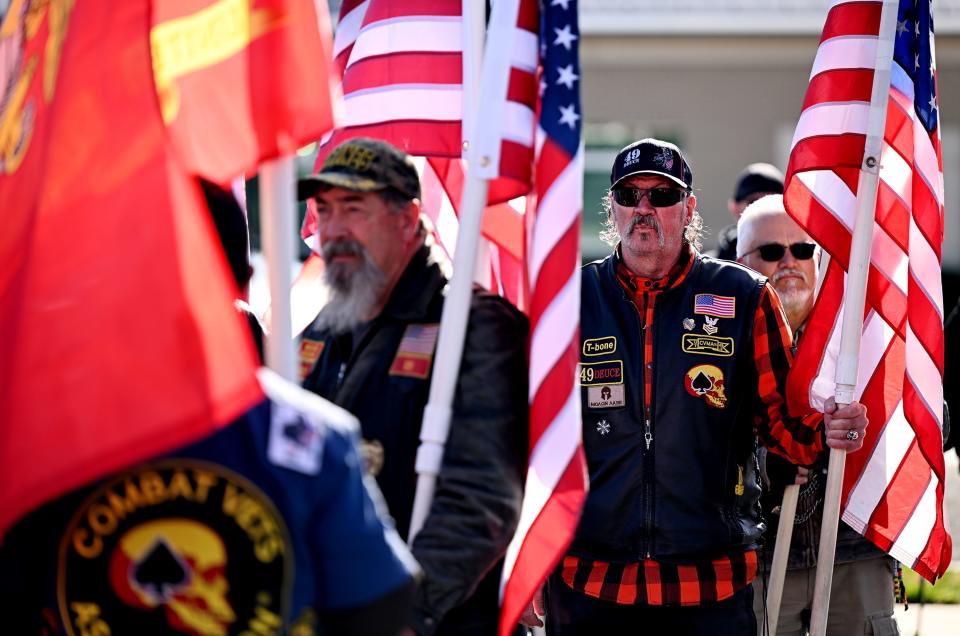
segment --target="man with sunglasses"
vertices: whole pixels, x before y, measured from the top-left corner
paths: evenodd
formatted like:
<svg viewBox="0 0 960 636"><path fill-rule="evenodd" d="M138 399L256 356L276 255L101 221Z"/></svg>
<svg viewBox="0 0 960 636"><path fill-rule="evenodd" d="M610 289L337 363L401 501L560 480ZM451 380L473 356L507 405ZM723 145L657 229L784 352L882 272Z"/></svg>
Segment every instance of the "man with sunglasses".
<svg viewBox="0 0 960 636"><path fill-rule="evenodd" d="M867 421L860 403L792 419L785 414L783 393L790 362L790 336L777 295L763 277L737 264L700 255L700 226L689 163L675 144L645 138L620 150L613 165L604 236L616 249L608 258L584 266L582 277L580 376L583 437L590 475L590 490L574 541L547 585L547 634L629 633L641 628L652 633L754 635L756 629L751 583L757 571L757 549L764 528L757 503L760 493L755 454L756 438L797 463L810 463L825 446L858 450Z"/></svg>
<svg viewBox="0 0 960 636"><path fill-rule="evenodd" d="M764 536L763 573L767 572L772 562L782 496L786 485L795 483L801 486L789 555L778 622L778 632L782 634L802 634L809 628L825 489L828 454L824 451L810 468L795 465L783 458L760 450L760 464L764 487L761 506L769 525ZM786 212L782 195L768 195L747 206L738 223L738 261L766 276L776 289L787 315L796 342L812 309L817 275L816 245ZM896 565L893 560L841 520L839 524L827 634L890 634L898 632L894 615L893 577ZM758 634L764 634L766 576L760 576L755 582L754 608L758 619Z"/></svg>

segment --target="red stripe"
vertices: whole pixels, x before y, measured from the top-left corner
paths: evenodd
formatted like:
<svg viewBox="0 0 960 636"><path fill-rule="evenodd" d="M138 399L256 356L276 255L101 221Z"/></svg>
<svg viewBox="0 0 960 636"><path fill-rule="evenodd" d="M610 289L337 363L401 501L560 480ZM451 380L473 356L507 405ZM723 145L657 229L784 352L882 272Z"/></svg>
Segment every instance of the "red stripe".
<svg viewBox="0 0 960 636"><path fill-rule="evenodd" d="M405 84L450 85L462 85L462 55L458 52L415 52L413 53L393 53L365 58L353 64L343 76L343 92L346 97L357 91Z"/></svg>
<svg viewBox="0 0 960 636"><path fill-rule="evenodd" d="M832 170L840 176L840 172L843 168L847 168L858 171L862 162L865 140L864 135L850 133L842 135L825 135L809 137L799 141L791 152L788 170L788 182L796 173L813 170ZM843 179L851 187L851 191L856 192L857 183L856 179Z"/></svg>
<svg viewBox="0 0 960 636"><path fill-rule="evenodd" d="M877 507L871 516L864 535L887 553L913 514L933 475L915 440L907 450Z"/></svg>
<svg viewBox="0 0 960 636"><path fill-rule="evenodd" d="M648 605L663 605L663 590L660 577L659 564L652 560L648 559L643 561L645 583Z"/></svg>
<svg viewBox="0 0 960 636"><path fill-rule="evenodd" d="M534 396L530 404L529 431L529 441L531 449L536 446L545 431L553 422L569 399L575 388L575 379L577 364L579 360L579 352L578 341L576 336L563 350L557 361L544 378L541 387Z"/></svg>
<svg viewBox="0 0 960 636"><path fill-rule="evenodd" d="M573 532L578 524L587 486L586 463L581 446L564 471L554 490L524 538L514 567L504 587L503 602L501 610L499 632L501 636L507 636L515 629L517 619L529 603L533 595L556 565L573 536ZM567 583L572 586L572 577ZM564 562L565 566L568 562L569 556Z"/></svg>
<svg viewBox="0 0 960 636"><path fill-rule="evenodd" d="M500 168L500 174L502 178L508 178L517 182L514 196L520 196L528 192L532 174L533 147L520 144L503 138L501 145Z"/></svg>
<svg viewBox="0 0 960 636"><path fill-rule="evenodd" d="M332 149L348 139L359 137L372 137L386 140L408 153L414 155L431 155L439 157L460 158L461 128L460 122L393 121L384 123L350 127L338 129L329 142L321 147L318 153L318 166Z"/></svg>
<svg viewBox="0 0 960 636"><path fill-rule="evenodd" d="M680 589L680 604L683 606L695 606L700 604L700 586L696 566L682 565L677 566Z"/></svg>
<svg viewBox="0 0 960 636"><path fill-rule="evenodd" d="M554 143L548 138L542 146L536 168L535 180L538 196L541 200L544 194L548 192L553 183L566 168L570 161L570 157L563 148ZM581 206L583 202L570 202L574 205Z"/></svg>
<svg viewBox="0 0 960 636"><path fill-rule="evenodd" d="M339 15L340 21L354 9L366 0L343 0L340 10Z"/></svg>
<svg viewBox="0 0 960 636"><path fill-rule="evenodd" d="M632 563L625 566L623 571L618 589L616 602L620 604L632 604L636 601L639 563Z"/></svg>
<svg viewBox="0 0 960 636"><path fill-rule="evenodd" d="M902 251L907 252L909 248L908 244L910 225L910 211L906 204L887 182L881 180L878 187L876 213L876 222L886 233L889 237Z"/></svg>
<svg viewBox="0 0 960 636"><path fill-rule="evenodd" d="M880 17L882 6L882 2L850 2L834 6L829 12L824 27L821 39L821 43L826 40L835 37L855 35L875 35L879 34Z"/></svg>
<svg viewBox="0 0 960 636"><path fill-rule="evenodd" d="M539 90L536 73L530 72L512 66L510 73L507 94L507 100L530 106L532 110L536 103Z"/></svg>
<svg viewBox="0 0 960 636"><path fill-rule="evenodd" d="M914 430L921 453L925 456L927 465L941 483L945 480L945 465L943 455L943 438L939 423L931 414L909 378L904 384L903 391L903 408L909 422ZM931 409L938 407L942 409L942 404L930 405Z"/></svg>
<svg viewBox="0 0 960 636"><path fill-rule="evenodd" d="M570 278L579 266L579 218L575 216L574 220L557 242L542 264L536 287L531 293L531 307L530 312L531 330L535 329L545 311L556 296L568 282Z"/></svg>
<svg viewBox="0 0 960 636"><path fill-rule="evenodd" d="M802 111L816 104L830 102L848 102L857 101L869 103L871 98L874 71L870 69L838 69L821 72L812 78L803 102Z"/></svg>
<svg viewBox="0 0 960 636"><path fill-rule="evenodd" d="M925 351L933 361L940 373L942 380L944 359L944 334L940 315L930 302L914 277L912 269L908 281L908 296L911 300L908 315L908 321L917 339ZM932 282L927 280L928 285ZM939 280L932 283L937 284Z"/></svg>
<svg viewBox="0 0 960 636"><path fill-rule="evenodd" d="M539 17L538 4L536 0L521 0L519 6L517 24L518 28L528 31L535 34L539 32Z"/></svg>
<svg viewBox="0 0 960 636"><path fill-rule="evenodd" d="M400 2L372 1L368 9L364 21L364 25L383 20L394 18L426 16L426 17L441 16L449 17L462 15L462 5L460 0L404 0Z"/></svg>
<svg viewBox="0 0 960 636"><path fill-rule="evenodd" d="M945 529L943 515L943 503L944 485L942 481L937 485L936 494L936 522L921 556L909 567L929 581L934 581L943 575L951 561L952 545L952 539Z"/></svg>

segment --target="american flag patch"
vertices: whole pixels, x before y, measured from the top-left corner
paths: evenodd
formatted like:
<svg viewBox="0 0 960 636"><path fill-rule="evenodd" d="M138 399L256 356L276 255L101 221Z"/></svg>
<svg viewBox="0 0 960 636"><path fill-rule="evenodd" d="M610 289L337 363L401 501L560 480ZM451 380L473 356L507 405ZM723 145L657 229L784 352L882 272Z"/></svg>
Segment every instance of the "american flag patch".
<svg viewBox="0 0 960 636"><path fill-rule="evenodd" d="M735 318L735 297L721 296L710 294L698 294L695 296L694 311L695 314L707 315L724 318Z"/></svg>
<svg viewBox="0 0 960 636"><path fill-rule="evenodd" d="M394 360L389 371L390 375L411 377L423 379L429 375L432 358L439 330L439 324L412 324L407 327L400 343Z"/></svg>
<svg viewBox="0 0 960 636"><path fill-rule="evenodd" d="M299 368L300 380L303 381L309 375L323 351L326 342L303 338L300 348L299 357Z"/></svg>

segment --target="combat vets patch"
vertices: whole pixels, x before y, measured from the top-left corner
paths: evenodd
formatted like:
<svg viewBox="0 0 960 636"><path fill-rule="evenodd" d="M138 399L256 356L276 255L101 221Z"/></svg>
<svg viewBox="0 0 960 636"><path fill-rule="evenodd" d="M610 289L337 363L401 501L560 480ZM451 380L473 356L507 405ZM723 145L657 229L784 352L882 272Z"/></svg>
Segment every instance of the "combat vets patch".
<svg viewBox="0 0 960 636"><path fill-rule="evenodd" d="M617 340L615 336L608 336L608 337L589 339L585 340L582 345L582 352L584 356L597 356L615 353L617 346Z"/></svg>
<svg viewBox="0 0 960 636"><path fill-rule="evenodd" d="M703 364L690 368L684 378L685 389L691 396L703 398L709 406L721 409L725 407L727 400L724 388L725 384L723 372L716 365Z"/></svg>
<svg viewBox="0 0 960 636"><path fill-rule="evenodd" d="M301 382L309 375L323 351L325 346L325 342L320 340L315 340L307 338L303 338L301 342L299 354L299 375Z"/></svg>
<svg viewBox="0 0 960 636"><path fill-rule="evenodd" d="M588 392L588 407L597 409L608 408L617 408L625 406L625 386L622 384L609 384L598 386L589 386L587 390Z"/></svg>
<svg viewBox="0 0 960 636"><path fill-rule="evenodd" d="M709 293L695 294L694 305L694 314L708 315L718 318L735 318L735 298L728 296L720 296Z"/></svg>
<svg viewBox="0 0 960 636"><path fill-rule="evenodd" d="M412 324L407 326L394 359L389 370L389 375L409 377L421 379L428 377L439 329L439 324Z"/></svg>
<svg viewBox="0 0 960 636"><path fill-rule="evenodd" d="M623 364L622 360L612 360L612 361L581 363L580 376L580 386L594 386L606 384L623 384Z"/></svg>
<svg viewBox="0 0 960 636"><path fill-rule="evenodd" d="M64 531L59 548L57 591L59 611L68 634L256 634L279 633L285 617L293 572L293 554L286 526L272 502L251 482L219 465L200 461L172 460L141 467L99 487L78 508Z"/></svg>
<svg viewBox="0 0 960 636"><path fill-rule="evenodd" d="M322 462L324 431L322 423L315 422L290 406L277 402L271 402L271 420L267 452L268 458L273 464L309 475L319 474Z"/></svg>
<svg viewBox="0 0 960 636"><path fill-rule="evenodd" d="M732 356L734 352L734 339L731 337L725 337L691 334L687 333L682 335L682 348L683 352L703 355L709 355L727 357Z"/></svg>

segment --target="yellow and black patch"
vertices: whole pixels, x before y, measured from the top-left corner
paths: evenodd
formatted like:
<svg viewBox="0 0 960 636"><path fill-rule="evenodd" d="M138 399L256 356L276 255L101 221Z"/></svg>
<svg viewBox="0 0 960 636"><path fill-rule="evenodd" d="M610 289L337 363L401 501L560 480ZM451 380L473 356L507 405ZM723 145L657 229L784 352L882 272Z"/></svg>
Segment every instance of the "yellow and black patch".
<svg viewBox="0 0 960 636"><path fill-rule="evenodd" d="M299 354L299 374L301 382L309 375L323 351L325 347L325 342L320 340L315 340L307 338L303 338L301 342Z"/></svg>
<svg viewBox="0 0 960 636"><path fill-rule="evenodd" d="M734 350L734 339L731 337L725 337L685 333L682 336L682 352L704 355L727 357L733 356Z"/></svg>
<svg viewBox="0 0 960 636"><path fill-rule="evenodd" d="M581 363L580 378L580 386L592 386L616 384L623 384L623 364L622 360L613 360L609 361L588 363Z"/></svg>
<svg viewBox="0 0 960 636"><path fill-rule="evenodd" d="M435 347L437 341L439 328L439 324L410 324L406 328L395 357L388 372L391 376L402 376L420 379L425 379L429 376Z"/></svg>
<svg viewBox="0 0 960 636"><path fill-rule="evenodd" d="M282 626L289 599L294 555L286 525L271 500L251 482L218 464L188 460L168 460L137 468L97 488L75 512L62 537L59 550L57 592L59 610L68 634L189 633L263 633L262 625Z"/></svg>
<svg viewBox="0 0 960 636"><path fill-rule="evenodd" d="M615 336L605 337L585 340L582 345L582 352L584 356L600 356L615 353L617 346L617 340Z"/></svg>

